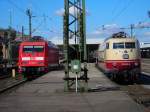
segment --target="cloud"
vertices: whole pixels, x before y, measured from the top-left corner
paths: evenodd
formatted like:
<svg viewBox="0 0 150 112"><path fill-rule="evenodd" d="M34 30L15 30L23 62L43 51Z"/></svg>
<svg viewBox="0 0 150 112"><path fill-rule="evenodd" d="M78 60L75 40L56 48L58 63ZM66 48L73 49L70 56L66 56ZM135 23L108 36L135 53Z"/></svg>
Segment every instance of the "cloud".
<svg viewBox="0 0 150 112"><path fill-rule="evenodd" d="M150 32L146 32L145 31L144 36L149 37L150 37Z"/></svg>
<svg viewBox="0 0 150 112"><path fill-rule="evenodd" d="M78 10L77 9L77 8L73 6L69 8L69 13L73 15L77 15ZM65 11L62 7L61 9L58 10L54 13L58 16L63 16ZM87 9L86 11L86 15L90 15L89 11Z"/></svg>
<svg viewBox="0 0 150 112"><path fill-rule="evenodd" d="M62 8L58 10L54 13L59 16L63 16L64 12L64 9Z"/></svg>
<svg viewBox="0 0 150 112"><path fill-rule="evenodd" d="M120 27L116 24L108 24L103 26L105 27L103 28L108 29L118 29Z"/></svg>
<svg viewBox="0 0 150 112"><path fill-rule="evenodd" d="M104 31L100 30L96 30L91 33L92 34L99 35L104 33Z"/></svg>
<svg viewBox="0 0 150 112"><path fill-rule="evenodd" d="M135 27L140 28L146 27L150 27L150 22L142 22L144 23L140 22L138 23L140 24L135 25Z"/></svg>
<svg viewBox="0 0 150 112"><path fill-rule="evenodd" d="M88 37L87 35L86 43L89 44L98 44L102 42L103 40L103 38L88 38ZM52 37L52 38L48 40L57 45L62 45L63 43L63 38L58 36L54 36L56 37ZM74 38L70 39L69 40L70 45L71 44L75 44L75 42Z"/></svg>
<svg viewBox="0 0 150 112"><path fill-rule="evenodd" d="M122 31L122 29L120 29L120 27L116 24L109 24L105 25L101 26L103 27L98 27L98 28L90 34L95 35L109 36L113 34L114 33L116 33Z"/></svg>

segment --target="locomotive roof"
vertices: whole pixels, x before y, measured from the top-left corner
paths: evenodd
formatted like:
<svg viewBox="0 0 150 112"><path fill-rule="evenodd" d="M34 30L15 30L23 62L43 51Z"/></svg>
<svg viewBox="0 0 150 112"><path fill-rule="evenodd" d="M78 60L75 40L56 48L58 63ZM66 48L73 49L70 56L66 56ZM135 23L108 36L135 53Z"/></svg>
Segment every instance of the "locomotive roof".
<svg viewBox="0 0 150 112"><path fill-rule="evenodd" d="M59 48L57 46L50 41L45 40L43 37L39 36L33 36L33 37L29 39L26 41L22 42L22 45L45 45L47 43L49 47L54 48Z"/></svg>
<svg viewBox="0 0 150 112"><path fill-rule="evenodd" d="M109 38L105 40L105 42L108 41L117 41L115 42L119 41L117 42L125 41L129 41L127 42L131 41L132 42L138 40L135 38Z"/></svg>
<svg viewBox="0 0 150 112"><path fill-rule="evenodd" d="M48 41L48 45L49 47L58 48L55 44L50 41Z"/></svg>
<svg viewBox="0 0 150 112"><path fill-rule="evenodd" d="M136 38L130 37L124 32L119 32L114 34L110 37L105 39L104 41L113 40L119 40L117 41L122 40L136 40Z"/></svg>
<svg viewBox="0 0 150 112"><path fill-rule="evenodd" d="M45 45L47 43L49 47L54 48L58 48L56 45L49 41L37 41L33 42L29 41L24 41L26 42L22 42L21 45Z"/></svg>

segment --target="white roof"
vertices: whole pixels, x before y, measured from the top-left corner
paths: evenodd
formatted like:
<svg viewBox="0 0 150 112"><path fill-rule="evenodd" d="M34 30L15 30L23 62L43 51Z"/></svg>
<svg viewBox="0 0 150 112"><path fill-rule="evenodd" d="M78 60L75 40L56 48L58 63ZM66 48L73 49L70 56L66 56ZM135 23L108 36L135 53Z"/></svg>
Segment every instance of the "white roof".
<svg viewBox="0 0 150 112"><path fill-rule="evenodd" d="M99 38L87 38L87 44L101 44L103 41L103 39ZM59 38L55 39L50 40L56 45L62 45L63 43L63 39L62 38ZM140 44L140 48L143 48L150 47L150 42L141 42ZM70 44L75 44L75 40L74 39L70 39L69 43L70 41Z"/></svg>
<svg viewBox="0 0 150 112"><path fill-rule="evenodd" d="M86 40L88 41L85 43L90 44L99 44L103 42L102 39L94 39L96 38L92 39L91 38ZM50 40L55 44L58 45L62 45L63 43L63 39L54 39ZM75 44L75 40L73 39L71 39L69 40L70 44Z"/></svg>
<svg viewBox="0 0 150 112"><path fill-rule="evenodd" d="M140 45L141 48L145 48L150 47L150 42L141 42Z"/></svg>

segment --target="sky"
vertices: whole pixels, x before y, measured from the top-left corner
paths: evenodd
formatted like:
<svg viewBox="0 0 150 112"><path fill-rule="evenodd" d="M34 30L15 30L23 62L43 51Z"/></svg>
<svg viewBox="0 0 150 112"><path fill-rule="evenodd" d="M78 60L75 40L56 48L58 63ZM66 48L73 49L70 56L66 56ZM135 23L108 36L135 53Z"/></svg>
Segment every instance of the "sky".
<svg viewBox="0 0 150 112"><path fill-rule="evenodd" d="M86 20L86 34L88 39L96 39L103 40L108 37L113 33L115 33L119 31L124 31L130 35L130 29L129 29L131 24L135 24L134 25L136 29L133 30L133 35L141 42L150 42L150 28L142 28L145 27L150 27L150 19L148 15L148 11L150 11L150 0L86 0L86 9L87 13ZM39 35L44 37L45 39L59 41L57 40L62 40L63 36L63 17L62 17L64 5L64 0L0 0L0 9L1 13L0 20L0 28L7 28L10 26L16 30L21 32L21 27L24 26L25 32L27 35L29 31L28 24L28 17L26 14L26 10L30 8L32 11L33 18L32 19L32 25L33 35Z"/></svg>

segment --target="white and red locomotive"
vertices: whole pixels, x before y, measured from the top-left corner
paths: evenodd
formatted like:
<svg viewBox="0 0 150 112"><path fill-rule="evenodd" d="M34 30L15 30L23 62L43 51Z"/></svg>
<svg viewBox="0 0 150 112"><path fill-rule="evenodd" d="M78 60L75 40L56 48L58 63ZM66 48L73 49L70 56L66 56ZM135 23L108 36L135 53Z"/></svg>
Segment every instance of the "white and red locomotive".
<svg viewBox="0 0 150 112"><path fill-rule="evenodd" d="M97 63L96 63L98 67L110 76L111 76L112 79L120 79L120 78L124 80L133 81L137 80L140 74L141 70L140 48L138 40L134 38L131 38L127 37L125 33L121 32L113 35L112 37L105 40L104 43L101 44L97 53Z"/></svg>
<svg viewBox="0 0 150 112"><path fill-rule="evenodd" d="M19 61L18 63L19 73L35 73L47 72L51 67L58 66L59 64L59 51L58 47L53 44L50 42L46 41L42 39L35 39L27 41L21 43L19 49Z"/></svg>

